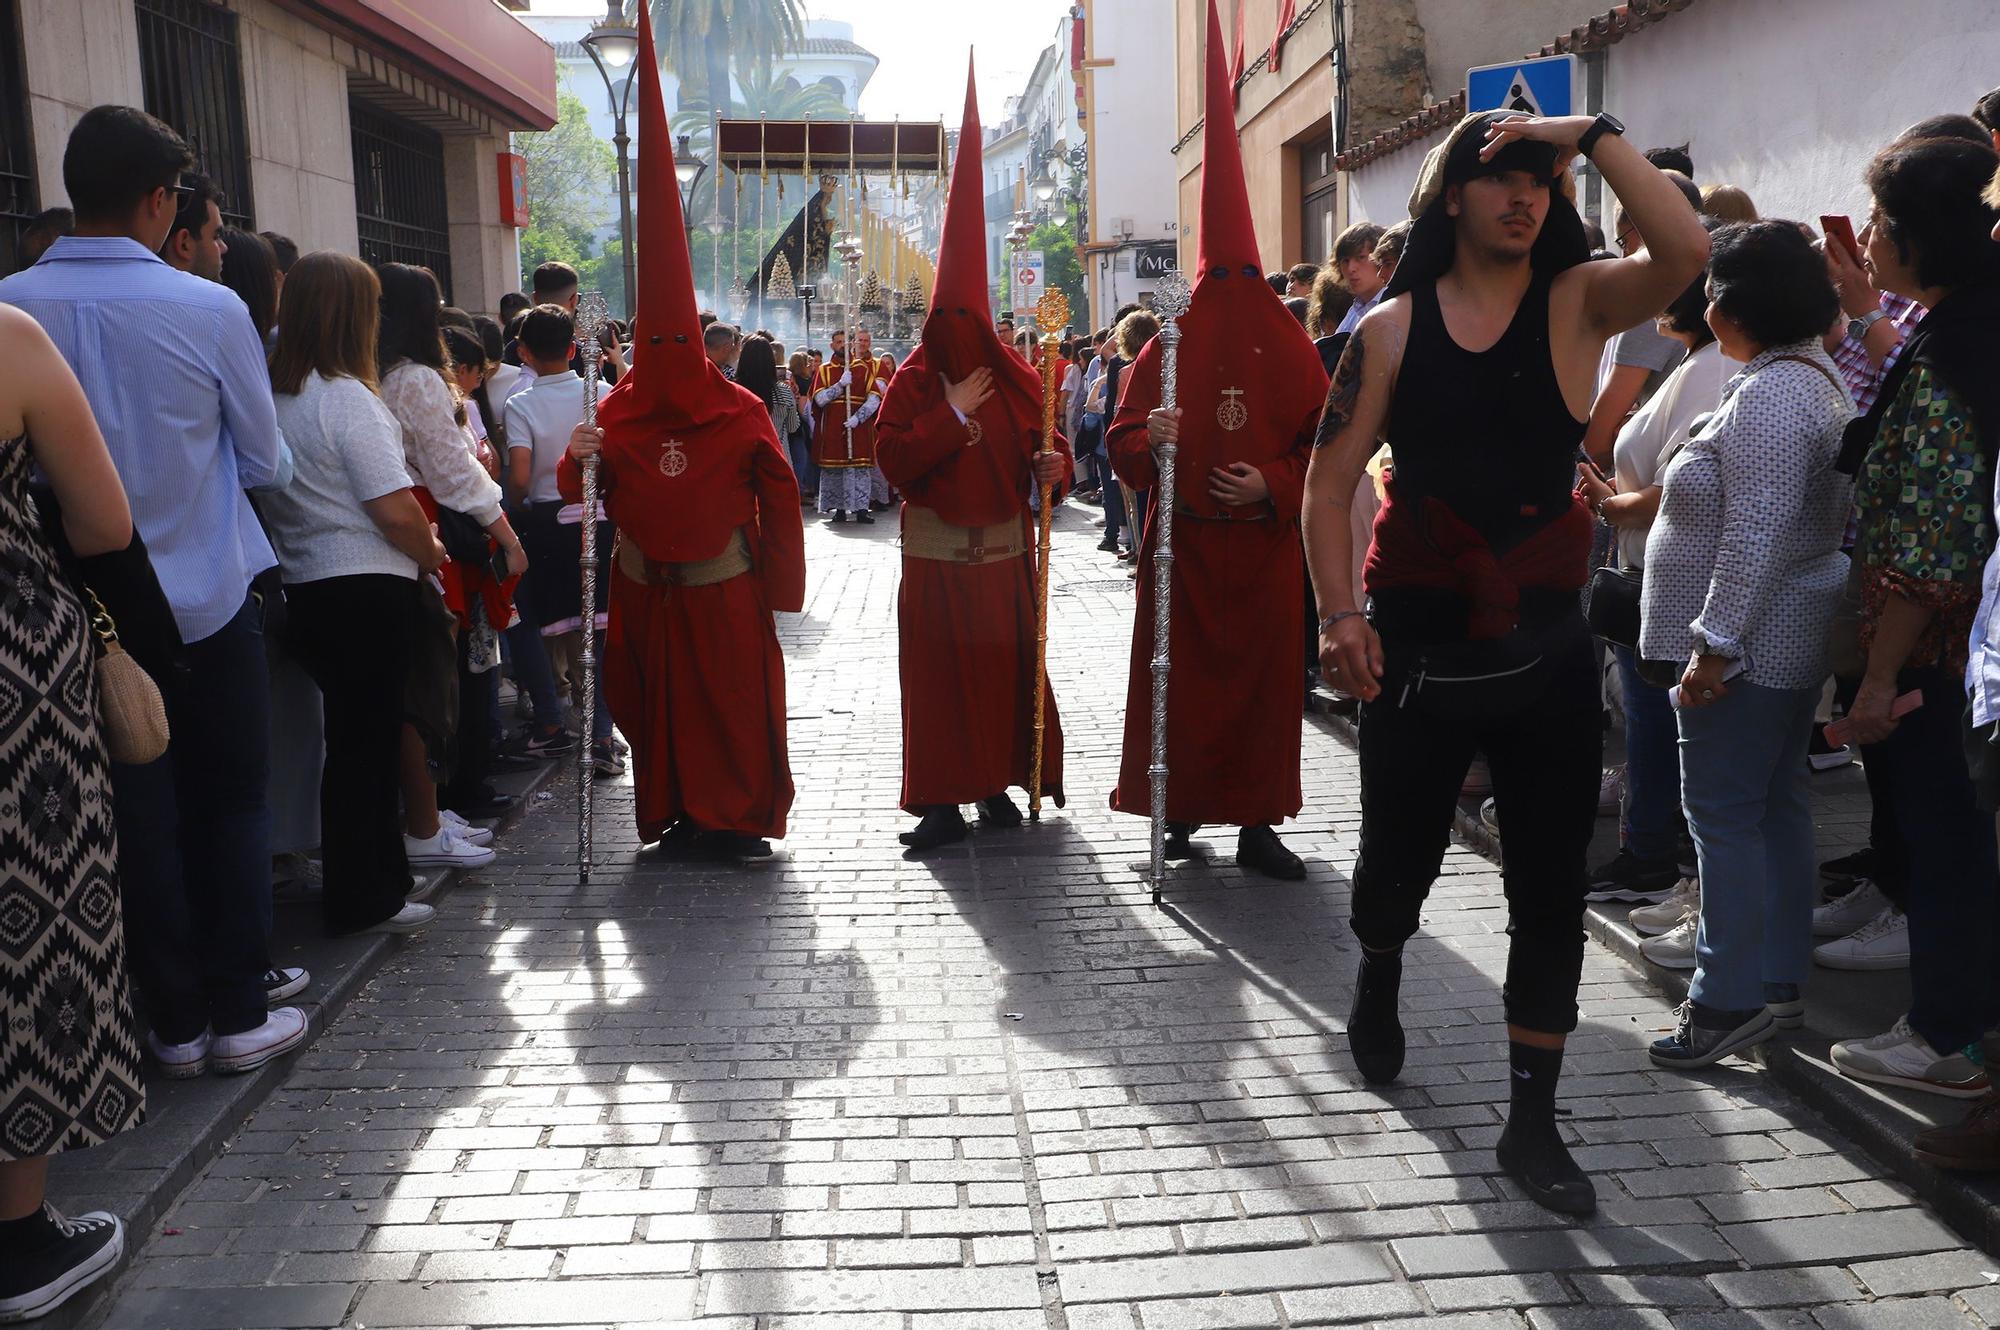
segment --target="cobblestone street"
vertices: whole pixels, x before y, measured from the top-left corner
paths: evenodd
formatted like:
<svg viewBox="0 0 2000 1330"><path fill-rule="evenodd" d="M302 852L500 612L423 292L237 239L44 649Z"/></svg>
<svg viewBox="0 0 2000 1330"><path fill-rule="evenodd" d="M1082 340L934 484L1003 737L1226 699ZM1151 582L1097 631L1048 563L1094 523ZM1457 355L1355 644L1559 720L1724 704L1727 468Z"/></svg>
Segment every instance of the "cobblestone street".
<svg viewBox="0 0 2000 1330"><path fill-rule="evenodd" d="M1323 719L1306 720L1306 813L1284 833L1312 870L1301 885L1248 880L1233 864L1234 834L1212 835L1156 911L1141 880L1147 824L1108 812L1124 699L1133 584L1095 544L1094 508L1062 510L1049 650L1067 743L1068 808L915 863L900 854L895 519L870 527L809 525L807 612L784 618L797 805L778 857L744 870L666 863L636 852L628 785L599 785L598 873L578 887L568 778L501 842L501 861L439 900L439 924L395 953L151 1234L97 1321L115 1328L659 1326L1132 1330L1379 1323L1415 1317L1434 1330L1685 1327L1922 1330L2000 1325L2000 1261L1969 1246L1748 1062L1685 1077L1651 1070L1644 1050L1670 1009L1639 974L1593 942L1561 1100L1602 1204L1591 1222L1567 1223L1519 1197L1492 1159L1508 1092L1499 988L1507 944L1498 870L1454 847L1405 966L1408 1068L1386 1092L1362 1085L1340 1032L1358 952L1345 920L1358 820L1355 757Z"/></svg>

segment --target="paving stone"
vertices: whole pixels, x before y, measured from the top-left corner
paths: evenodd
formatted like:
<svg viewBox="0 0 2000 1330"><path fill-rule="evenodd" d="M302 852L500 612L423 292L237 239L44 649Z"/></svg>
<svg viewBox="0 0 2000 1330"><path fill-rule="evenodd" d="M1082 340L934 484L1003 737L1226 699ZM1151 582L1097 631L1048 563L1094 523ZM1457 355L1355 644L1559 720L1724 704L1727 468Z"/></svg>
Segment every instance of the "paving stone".
<svg viewBox="0 0 2000 1330"><path fill-rule="evenodd" d="M1510 1275L1425 1280L1420 1285L1424 1298L1438 1311L1445 1312L1568 1303L1574 1300L1555 1275L1536 1274Z"/></svg>
<svg viewBox="0 0 2000 1330"><path fill-rule="evenodd" d="M1277 1297L1286 1316L1292 1325L1358 1324L1422 1314L1424 1309L1411 1285L1384 1282L1329 1289L1310 1289L1280 1292Z"/></svg>
<svg viewBox="0 0 2000 1330"><path fill-rule="evenodd" d="M140 1290L120 1299L114 1323L153 1330L286 1330L323 1327L339 1324L355 1294L356 1286L344 1284L318 1284L288 1287L160 1288Z"/></svg>
<svg viewBox="0 0 2000 1330"><path fill-rule="evenodd" d="M1966 1330L1971 1323L1967 1316L1948 1299L1940 1297L1892 1299L1818 1309L1813 1312L1814 1321L1825 1330Z"/></svg>
<svg viewBox="0 0 2000 1330"><path fill-rule="evenodd" d="M1878 1298L1915 1293L1947 1292L1992 1282L1987 1275L2000 1267L1993 1258L1974 1251L1953 1251L1881 1261L1863 1262L1852 1264L1852 1272L1868 1292Z"/></svg>
<svg viewBox="0 0 2000 1330"><path fill-rule="evenodd" d="M1708 1276L1708 1282L1727 1304L1739 1307L1804 1306L1858 1299L1864 1295L1848 1272L1835 1267L1821 1266L1801 1269L1782 1269L1719 1273Z"/></svg>
<svg viewBox="0 0 2000 1330"><path fill-rule="evenodd" d="M1357 1283L1391 1277L1378 1249L1349 1244L1299 1248L1290 1250L1184 1256L1063 1266L1057 1272L1063 1299L1074 1302L1123 1301L1147 1297L1241 1293Z"/></svg>
<svg viewBox="0 0 2000 1330"><path fill-rule="evenodd" d="M546 1283L529 1282L483 1283L458 1282L378 1284L368 1288L352 1315L355 1322L372 1327L475 1326L479 1327L580 1326L641 1319L684 1319L692 1314L697 1283L691 1279L594 1279Z"/></svg>
<svg viewBox="0 0 2000 1330"><path fill-rule="evenodd" d="M1779 1222L1725 1225L1717 1232L1750 1266L1793 1265L1955 1249L1963 1243L1927 1212L1911 1209L1795 1219Z"/></svg>
<svg viewBox="0 0 2000 1330"><path fill-rule="evenodd" d="M993 1310L1040 1308L1041 1296L1032 1267L985 1269L908 1271L888 1270L813 1272L722 1272L708 1279L705 1314L724 1313L751 1314L776 1311L803 1312Z"/></svg>

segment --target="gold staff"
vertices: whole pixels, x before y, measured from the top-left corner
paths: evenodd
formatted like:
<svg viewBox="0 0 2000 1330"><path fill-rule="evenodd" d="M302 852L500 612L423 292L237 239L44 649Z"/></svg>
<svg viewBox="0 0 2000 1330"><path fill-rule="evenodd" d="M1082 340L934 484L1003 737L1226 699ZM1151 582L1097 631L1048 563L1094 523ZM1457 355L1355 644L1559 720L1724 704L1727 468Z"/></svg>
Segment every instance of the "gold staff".
<svg viewBox="0 0 2000 1330"><path fill-rule="evenodd" d="M1046 719L1048 610L1053 486L1043 481L1039 488L1040 500L1037 575L1036 660L1033 751L1030 791L1030 818L1039 819L1042 798ZM1037 325L1042 331L1043 424L1040 454L1054 453L1058 383L1056 375L1061 332L1070 319L1067 298L1059 291L1048 291L1037 303Z"/></svg>

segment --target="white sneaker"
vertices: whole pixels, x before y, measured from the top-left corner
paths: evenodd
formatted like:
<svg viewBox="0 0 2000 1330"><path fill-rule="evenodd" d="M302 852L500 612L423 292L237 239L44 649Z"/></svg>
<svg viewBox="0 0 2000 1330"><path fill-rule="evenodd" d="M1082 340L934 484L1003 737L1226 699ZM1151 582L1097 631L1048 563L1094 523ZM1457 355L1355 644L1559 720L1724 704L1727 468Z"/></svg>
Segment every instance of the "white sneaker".
<svg viewBox="0 0 2000 1330"><path fill-rule="evenodd" d="M1877 884L1866 878L1858 879L1845 895L1828 898L1813 911L1812 936L1819 938L1840 938L1848 936L1890 908L1891 904Z"/></svg>
<svg viewBox="0 0 2000 1330"><path fill-rule="evenodd" d="M468 821L455 811L447 809L439 809L440 825L449 824L454 827L460 837L472 845L479 847L489 846L494 838L494 832L492 828L477 825Z"/></svg>
<svg viewBox="0 0 2000 1330"><path fill-rule="evenodd" d="M1492 793L1493 788L1489 764L1483 756L1475 756L1461 785L1461 796L1466 797L1482 797Z"/></svg>
<svg viewBox="0 0 2000 1330"><path fill-rule="evenodd" d="M1643 937L1653 937L1671 932L1685 921L1698 916L1701 896L1698 878L1682 876L1667 899L1656 904L1639 906L1628 912L1628 923Z"/></svg>
<svg viewBox="0 0 2000 1330"><path fill-rule="evenodd" d="M1488 833L1497 838L1501 835L1496 802L1495 798L1489 797L1482 802L1479 812L1481 823Z"/></svg>
<svg viewBox="0 0 2000 1330"><path fill-rule="evenodd" d="M1620 813L1625 789L1625 767L1621 765L1602 769L1598 807L1598 816L1615 816Z"/></svg>
<svg viewBox="0 0 2000 1330"><path fill-rule="evenodd" d="M433 867L478 868L494 863L498 853L489 847L475 845L464 839L453 825L440 820L439 830L435 836L421 839L404 834L407 861L413 867Z"/></svg>
<svg viewBox="0 0 2000 1330"><path fill-rule="evenodd" d="M434 907L424 904L411 902L404 905L396 915L371 927L368 931L381 933L408 934L420 931L434 921L436 913Z"/></svg>
<svg viewBox="0 0 2000 1330"><path fill-rule="evenodd" d="M1885 909L1851 935L1815 946L1812 956L1817 963L1828 968L1853 971L1875 971L1907 968L1911 962L1907 917L1891 907Z"/></svg>
<svg viewBox="0 0 2000 1330"><path fill-rule="evenodd" d="M163 1075L169 1079L192 1079L204 1075L208 1069L213 1037L211 1030L205 1029L195 1040L179 1044L166 1044L152 1031L147 1032L147 1044Z"/></svg>
<svg viewBox="0 0 2000 1330"><path fill-rule="evenodd" d="M1640 941L1639 950L1646 959L1665 968L1675 970L1692 970L1697 968L1696 946L1699 915L1698 911L1688 915L1669 932Z"/></svg>
<svg viewBox="0 0 2000 1330"><path fill-rule="evenodd" d="M1830 1053L1837 1069L1851 1078L1924 1091L1952 1098L1965 1099L1982 1097L1990 1087L1989 1075L1962 1052L1942 1056L1912 1029L1905 1014L1884 1034L1869 1038L1835 1042Z"/></svg>
<svg viewBox="0 0 2000 1330"><path fill-rule="evenodd" d="M301 1045L307 1037L308 1023L304 1011L295 1007L279 1007L270 1011L262 1025L241 1033L214 1036L210 1062L217 1073L239 1073L251 1071L272 1059Z"/></svg>

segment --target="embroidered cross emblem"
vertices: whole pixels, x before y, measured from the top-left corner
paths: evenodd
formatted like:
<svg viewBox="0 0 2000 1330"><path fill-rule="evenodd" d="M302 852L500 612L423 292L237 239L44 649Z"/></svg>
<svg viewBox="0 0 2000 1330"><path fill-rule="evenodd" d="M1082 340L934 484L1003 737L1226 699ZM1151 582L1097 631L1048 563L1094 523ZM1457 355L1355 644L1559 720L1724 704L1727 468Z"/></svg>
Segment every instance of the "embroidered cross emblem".
<svg viewBox="0 0 2000 1330"><path fill-rule="evenodd" d="M658 464L661 475L670 478L677 477L685 472L689 463L679 440L669 440L665 445Z"/></svg>
<svg viewBox="0 0 2000 1330"><path fill-rule="evenodd" d="M1247 424L1249 416L1248 409L1242 404L1243 390L1235 388L1223 389L1224 401L1217 407L1216 416L1218 422L1224 430L1233 432L1242 428Z"/></svg>

